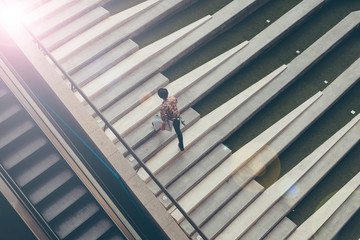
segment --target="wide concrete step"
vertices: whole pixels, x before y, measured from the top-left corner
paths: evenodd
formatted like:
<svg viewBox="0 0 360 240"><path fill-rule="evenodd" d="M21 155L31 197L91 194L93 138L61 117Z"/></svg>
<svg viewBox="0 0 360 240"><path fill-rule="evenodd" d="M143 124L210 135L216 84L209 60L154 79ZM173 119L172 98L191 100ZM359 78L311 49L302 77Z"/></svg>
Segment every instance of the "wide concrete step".
<svg viewBox="0 0 360 240"><path fill-rule="evenodd" d="M40 207L39 205L39 210L44 218L49 222L53 220L54 219L66 209L77 202L78 201L83 197L84 197L87 192L85 188L83 186L79 185L73 185L67 192L60 195L52 198L44 204L43 203Z"/></svg>
<svg viewBox="0 0 360 240"><path fill-rule="evenodd" d="M91 87L89 84L89 89L85 91L91 95L95 94L96 97L105 99L109 102L114 101L119 98L128 91L130 91L140 84L148 79L148 77L160 71L164 70L172 64L173 64L184 56L192 51L197 47L205 43L224 30L225 23L229 27L230 22L235 20L237 16L244 14L244 15L249 14L248 8L256 8L258 1L254 0L246 3L242 1L234 1L217 12L206 22L191 32L162 52L151 61L148 61L143 64L141 70L139 69L126 77L126 81L117 81L114 79L108 78L96 87ZM106 94L101 94L97 96L96 95L101 92L106 90Z"/></svg>
<svg viewBox="0 0 360 240"><path fill-rule="evenodd" d="M89 239L93 238L95 239L99 239L110 230L113 225L107 218L103 218L97 217L95 220L91 221L91 224L88 231L84 233L77 233L75 236L76 239Z"/></svg>
<svg viewBox="0 0 360 240"><path fill-rule="evenodd" d="M53 220L54 224L55 226L56 224L55 230L59 236L63 239L65 238L78 228L84 223L96 214L100 209L99 205L92 201L87 201L89 200L85 199L82 204L82 208L69 209L69 211L72 210L70 214L70 212ZM82 210L86 208L86 211Z"/></svg>
<svg viewBox="0 0 360 240"><path fill-rule="evenodd" d="M181 181L183 173L187 177L187 171L191 172L196 170L198 162L200 163L213 155L214 154L210 154L222 140L220 136L225 136L221 134L219 136L216 131L212 131L205 136L198 142L184 153L175 161L171 164L156 174L157 179L162 183L166 185L171 184L175 181ZM190 185L186 188L179 192L173 194L177 199L181 197L186 193L208 174L206 171L198 176L194 176L194 179L188 179ZM148 185L154 192L159 191L156 187L151 180ZM220 154L228 155L230 150L225 147L221 151L225 152ZM162 201L165 206L168 207L172 204L168 201ZM220 162L219 161L217 165L223 162L226 158ZM171 190L171 185L169 187ZM223 132L226 134L226 131Z"/></svg>
<svg viewBox="0 0 360 240"><path fill-rule="evenodd" d="M73 4L68 7L57 13L52 15L45 21L40 24L35 24L29 27L33 34L39 38L45 37L46 36L67 24L71 22L90 11L101 5L101 0L80 0Z"/></svg>
<svg viewBox="0 0 360 240"><path fill-rule="evenodd" d="M265 89L270 86L272 81L276 81L277 76L285 69L282 67L266 77L251 86L230 100L202 118L193 126L183 133L185 149L185 152L210 132L232 116L249 103L253 99L258 98ZM148 161L146 165L155 175L164 168L168 166L173 160L178 158L183 152L179 153L177 143L176 141L173 141ZM138 175L147 183L150 179L143 169L139 169ZM251 116L251 114L263 106L267 102L260 103L256 100L257 104L254 111L247 110L247 114L244 116ZM229 125L235 128L239 127L243 122L238 119L236 121L232 120L232 124ZM270 99L277 92L271 91ZM223 140L224 136L220 136L220 139L213 139L216 141Z"/></svg>
<svg viewBox="0 0 360 240"><path fill-rule="evenodd" d="M15 118L16 119L10 118L8 120L12 119L12 121L11 122L7 121L7 122L1 124L0 129L2 133L0 136L0 149L4 148L5 146L10 144L18 138L24 135L32 130L35 125L32 121L25 119L21 119L20 116L22 115L15 115L19 117Z"/></svg>
<svg viewBox="0 0 360 240"><path fill-rule="evenodd" d="M109 229L106 233L102 235L100 239L107 239L120 240L124 240L127 238L123 237L123 238L119 236L117 227L113 226L113 227Z"/></svg>
<svg viewBox="0 0 360 240"><path fill-rule="evenodd" d="M139 14L143 13L143 11L152 6L154 1L152 0L138 5L117 14L113 15L97 24L86 31L80 34L61 46L55 50L53 52L54 57L61 63L74 56L85 48L91 46L97 46L95 45L102 46L97 44L100 40L105 38L106 42L117 41L117 44L128 39L121 36L122 30L118 28L123 24L132 19Z"/></svg>
<svg viewBox="0 0 360 240"><path fill-rule="evenodd" d="M178 178L174 178L173 176L177 176L179 175L178 171L176 167L171 168L167 168L160 172L156 177L163 185L167 187L167 191L170 193L173 198L178 199L185 194L195 185L205 177L219 165L228 157L231 155L231 150L224 145L220 144L212 150L207 154L201 158L198 162L185 172ZM162 197L165 195L160 193L159 199L167 209L173 205L169 199ZM155 195L159 195L160 189L155 185L153 181L149 181L148 185ZM190 150L185 154L191 154Z"/></svg>
<svg viewBox="0 0 360 240"><path fill-rule="evenodd" d="M319 239L334 238L348 222L353 215L356 214L359 209L359 203L360 195L359 197L360 188L358 187L340 207L336 209L336 211L321 227L314 236ZM326 206L327 211L331 211L336 207L334 203L335 199L330 203ZM344 191L348 191L348 189L343 189ZM332 207L328 205L333 204ZM319 213L318 217L321 214ZM338 193L341 194L341 192Z"/></svg>
<svg viewBox="0 0 360 240"><path fill-rule="evenodd" d="M76 55L61 64L62 67L66 70L68 74L72 75L91 63L90 67L96 67L100 69L92 70L84 78L92 78L93 76L105 71L109 67L119 61L123 60L137 50L138 48L137 44L130 39L120 43L119 45L117 41L110 40L110 42L106 42L108 39L103 38L97 44L93 46L89 46L85 48ZM84 76L84 71L88 70L88 68L81 72ZM100 62L106 59L106 62Z"/></svg>
<svg viewBox="0 0 360 240"><path fill-rule="evenodd" d="M119 100L108 107L109 106L101 104L97 101L93 101L96 106L101 110L106 109L102 113L111 124L113 124L125 115L134 109L141 106L142 108L148 106L149 106L148 102L157 101L155 94L157 94L157 90L162 87L164 87L170 82L164 75L160 74L156 74L151 78Z"/></svg>
<svg viewBox="0 0 360 240"><path fill-rule="evenodd" d="M138 46L130 40L126 42L115 47L101 56L95 58L99 53L91 49L86 53L87 57L81 57L74 59L70 65L70 73L76 71L75 73L71 74L71 77L80 88L106 71L113 66L130 55L134 52L138 50ZM64 64L65 67L68 64ZM93 112L93 110L89 112Z"/></svg>
<svg viewBox="0 0 360 240"><path fill-rule="evenodd" d="M74 0L61 0L63 1L55 0L51 0L53 1L48 1L39 6L24 17L24 21L26 25L30 26L37 24L41 24L49 19L49 18L76 3L76 1ZM29 2L40 2L38 1L26 1ZM20 3L23 4L25 3Z"/></svg>
<svg viewBox="0 0 360 240"><path fill-rule="evenodd" d="M24 188L24 192L26 192L29 198L33 204L37 204L39 203L49 196L67 182L74 177L74 173L69 169L67 169L63 168L50 176L43 176L36 182L32 184L28 185ZM45 180L43 181L40 180Z"/></svg>
<svg viewBox="0 0 360 240"><path fill-rule="evenodd" d="M296 229L297 225L289 219L286 217L285 217L268 233L264 239L265 240L283 240L287 239L290 234Z"/></svg>
<svg viewBox="0 0 360 240"><path fill-rule="evenodd" d="M250 202L257 197L258 193L262 191L261 188L257 188L257 184L253 185L259 192L255 191L250 193L242 188L242 187L237 184L235 179L230 179L226 182L217 189L206 199L189 215L194 222L200 227L207 223L207 221L210 221L213 215L230 201L233 199L241 200L242 202L238 202L240 211L248 205L248 201ZM186 219L179 223L185 232L190 236L196 232ZM175 208L174 207L168 211L170 212ZM243 197L236 197L237 195Z"/></svg>
<svg viewBox="0 0 360 240"><path fill-rule="evenodd" d="M245 209L253 201L261 194L264 189L262 186L255 181L251 181L246 187L242 189L233 197L229 197L226 190L222 190L223 186L222 186L211 196L207 199L198 207L201 213L208 216L202 218L208 221L200 223L201 229L208 239L212 239L217 236L217 234L229 224L231 223L233 219ZM196 239L199 235L196 233L192 235L192 239ZM193 217L197 211L196 209L190 216ZM212 201L214 205L209 205L209 200L213 200ZM215 206L220 206L217 210ZM181 225L183 226L184 221ZM222 200L221 198L226 198ZM206 208L209 207L209 210ZM236 183L236 179L234 182Z"/></svg>
<svg viewBox="0 0 360 240"><path fill-rule="evenodd" d="M322 206L302 224L298 227L288 239L293 240L301 238L306 239L314 238L317 239L331 239L336 236L336 235L351 217L353 215L357 212L360 207L360 173L359 173L354 177Z"/></svg>
<svg viewBox="0 0 360 240"><path fill-rule="evenodd" d="M211 73L217 69L222 64L228 59L245 46L249 42L244 42L224 53L206 63L201 66L170 83L166 87L171 95L178 98L178 109L182 111L195 104L197 100L223 81L226 77L221 78L211 77ZM131 135L130 132L137 128L148 119L152 117L159 112L161 104L161 100L156 94L137 107L115 122L113 122L113 126L117 129L117 131L123 135ZM191 94L186 94L191 89ZM183 97L184 93L187 97Z"/></svg>
<svg viewBox="0 0 360 240"><path fill-rule="evenodd" d="M40 40L42 43L50 52L64 44L68 41L80 34L94 25L105 19L110 15L108 11L101 7L98 7L93 10L83 15L66 25L62 27L48 36Z"/></svg>
<svg viewBox="0 0 360 240"><path fill-rule="evenodd" d="M207 16L171 34L164 38L141 49L124 60L112 68L107 72L82 88L82 89L86 95L92 98L98 96L114 86L117 81L121 83L125 82L127 76L132 73L136 74L137 73L142 72L144 65L152 62L156 63L155 58L161 55L161 53L168 49L193 31L198 28L203 24L211 19L211 16ZM156 73L159 67L153 64L153 69L152 73ZM122 90L123 94L127 92L127 88ZM133 82L129 87L135 85ZM122 84L123 88L127 85ZM148 75L142 78L150 77ZM140 64L143 67L139 68Z"/></svg>
<svg viewBox="0 0 360 240"><path fill-rule="evenodd" d="M36 135L37 134L32 134L31 139L32 137L32 141L26 141L27 139L17 142L17 144L18 148L15 148L7 151L3 153L1 153L2 158L1 163L4 167L5 169L10 170L14 167L19 164L23 161L35 155L36 156L38 151L40 151L45 147L47 143L47 139L42 136Z"/></svg>
<svg viewBox="0 0 360 240"><path fill-rule="evenodd" d="M25 13L29 13L32 11L49 2L49 0L35 0L31 1L25 0L13 0L15 1L11 1L11 6L12 4L15 8L20 10L20 12L27 14Z"/></svg>
<svg viewBox="0 0 360 240"><path fill-rule="evenodd" d="M289 211L289 207L286 203L282 202L278 202L278 203L268 210L267 214L263 216L265 217L259 219L256 223L256 230L252 229L248 232L241 238L240 239L252 240L259 239L257 240L262 239L269 234L269 233L272 229L268 227L269 223L272 223L274 227L279 225L285 216L284 213ZM291 232L294 231L293 227L295 226L291 225L289 226L292 228L287 230Z"/></svg>
<svg viewBox="0 0 360 240"><path fill-rule="evenodd" d="M199 0L175 0L161 1L155 2L154 6L152 6L141 13L141 14L127 22L119 28L122 33L121 35L124 39L133 37L150 28L149 27L159 23L165 18L172 15L176 12L185 8L198 1ZM146 2L151 2L150 0Z"/></svg>
<svg viewBox="0 0 360 240"><path fill-rule="evenodd" d="M190 213L203 201L210 195L220 186L232 176L237 175L237 183L244 187L262 169L264 165L258 166L261 169L253 169L254 166L247 166L248 162L259 155L260 150L268 154L269 150L264 146L271 144L272 139L277 139L288 126L313 104L318 100L320 94L318 94L308 100L276 123L271 127L233 154L230 158L227 159L218 167L198 184L190 191L178 201L181 206L189 213ZM179 222L183 221L183 217L177 209L171 215Z"/></svg>
<svg viewBox="0 0 360 240"><path fill-rule="evenodd" d="M16 183L21 187L23 187L38 177L52 167L61 160L61 157L57 154L53 153L52 155L48 153L44 156L39 155L37 159L27 159L26 164L19 165L11 170L11 173Z"/></svg>
<svg viewBox="0 0 360 240"><path fill-rule="evenodd" d="M253 239L254 235L258 239L262 238L270 230L275 226L276 222L281 220L285 213L295 206L295 199L299 200L317 184L338 162L356 143L359 139L359 122L360 116L358 116L341 129L323 144L280 179L272 185L252 204L241 214L233 222L219 237L219 239L228 239L234 237L244 239ZM275 210L279 214L276 220L269 214L270 208L274 212L273 208L278 208L281 206L288 206L283 211ZM296 196L292 196L295 188ZM259 220L264 223L259 225ZM236 233L232 232L236 229Z"/></svg>
<svg viewBox="0 0 360 240"><path fill-rule="evenodd" d="M106 218L99 217L95 217L95 219L90 221L90 224L88 224L89 228L87 232L83 233L77 233L73 235L74 238L79 239L101 239L101 237L109 231L113 226L113 224ZM119 239L121 239L123 238L120 238L118 235Z"/></svg>
<svg viewBox="0 0 360 240"><path fill-rule="evenodd" d="M21 110L21 108L19 105L10 103L7 103L6 100L2 99L2 100L0 103L0 111L1 109L0 116L0 124L1 124L7 121L7 120L12 118L16 116L15 115L19 114Z"/></svg>

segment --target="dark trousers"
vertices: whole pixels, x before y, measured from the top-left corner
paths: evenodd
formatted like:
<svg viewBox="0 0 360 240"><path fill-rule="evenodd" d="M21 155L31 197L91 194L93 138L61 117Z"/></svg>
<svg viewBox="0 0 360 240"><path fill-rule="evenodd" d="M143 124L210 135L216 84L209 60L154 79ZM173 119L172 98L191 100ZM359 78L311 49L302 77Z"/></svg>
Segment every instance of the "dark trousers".
<svg viewBox="0 0 360 240"><path fill-rule="evenodd" d="M179 141L179 145L182 149L183 147L183 138L182 133L180 129L180 119L178 118L174 120L173 123L174 128L177 135L177 137Z"/></svg>

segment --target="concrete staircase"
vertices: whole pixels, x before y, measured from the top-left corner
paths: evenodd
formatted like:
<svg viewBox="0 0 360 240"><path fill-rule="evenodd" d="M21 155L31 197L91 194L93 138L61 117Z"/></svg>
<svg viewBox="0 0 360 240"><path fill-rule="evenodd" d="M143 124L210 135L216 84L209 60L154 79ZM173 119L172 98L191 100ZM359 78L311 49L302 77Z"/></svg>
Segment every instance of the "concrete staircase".
<svg viewBox="0 0 360 240"><path fill-rule="evenodd" d="M20 189L25 198L37 211L58 239L96 239L100 238L105 239L126 239L120 230L109 216L107 212L102 208L91 192L55 148L39 126L38 127L34 121L13 94L1 79L0 84L0 129L1 133L0 140L0 164L7 174L16 184Z"/></svg>
<svg viewBox="0 0 360 240"><path fill-rule="evenodd" d="M353 32L360 25L360 12L351 13L289 63L278 68L207 115L202 117L191 107L235 73L271 47L325 4L326 0L304 0L254 37L225 52L176 80L170 82L161 72L213 38L224 31L224 27L233 24L237 18L245 18L268 1L262 0L234 0L214 14L206 16L141 49L131 38L177 10L188 6L196 1L150 0L112 16L101 7L102 1L64 1L52 0L40 5L37 0L29 11L27 25L53 55L57 61L68 73L158 179L162 183L209 239L301 239L306 233L309 237L318 236L327 239L333 237L358 209L357 199L358 177L349 183L351 191L342 190L308 220L317 219L318 225L316 229L310 228L307 222L298 227L286 216L296 205L341 159L359 140L359 116L357 116L327 141L279 180L266 189L254 180L256 176L337 101L358 82L360 75L360 60L356 61L322 92L317 93L233 154L223 143L233 133L242 126L273 99L306 72ZM179 108L186 123L182 128L185 146L185 152L179 152L175 133L153 131L151 120L159 112L160 100L155 94L159 87L166 87L170 93L178 98ZM104 131L137 171L138 174L159 199L191 239L201 238L128 152L108 129ZM75 93L79 100L89 111L103 128L104 124L78 93ZM292 193L293 189L301 189L295 197Z"/></svg>

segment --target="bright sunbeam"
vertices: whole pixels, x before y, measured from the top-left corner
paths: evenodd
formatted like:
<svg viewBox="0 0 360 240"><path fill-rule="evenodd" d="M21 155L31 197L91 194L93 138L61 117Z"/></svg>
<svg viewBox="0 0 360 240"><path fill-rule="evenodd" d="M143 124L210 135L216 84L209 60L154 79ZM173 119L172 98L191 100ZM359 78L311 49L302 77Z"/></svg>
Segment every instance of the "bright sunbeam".
<svg viewBox="0 0 360 240"><path fill-rule="evenodd" d="M2 25L9 31L13 31L17 29L21 26L22 22L23 14L22 8L19 6L5 6L3 5L0 10L0 20Z"/></svg>

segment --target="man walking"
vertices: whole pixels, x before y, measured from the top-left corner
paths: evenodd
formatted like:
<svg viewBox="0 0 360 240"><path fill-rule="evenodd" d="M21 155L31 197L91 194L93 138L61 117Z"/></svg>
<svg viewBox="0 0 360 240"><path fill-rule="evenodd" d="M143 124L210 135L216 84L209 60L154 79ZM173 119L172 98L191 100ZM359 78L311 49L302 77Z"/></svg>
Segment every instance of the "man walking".
<svg viewBox="0 0 360 240"><path fill-rule="evenodd" d="M165 128L166 123L167 119L173 121L173 126L177 135L178 141L179 141L178 146L181 151L185 150L184 149L183 142L183 137L180 128L180 112L178 111L177 104L177 99L173 96L168 96L168 90L164 88L159 88L158 93L159 97L164 100L162 101L160 112L162 121L163 121L162 125L161 130L164 130Z"/></svg>

